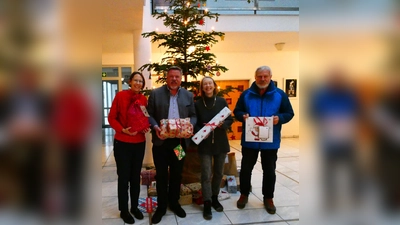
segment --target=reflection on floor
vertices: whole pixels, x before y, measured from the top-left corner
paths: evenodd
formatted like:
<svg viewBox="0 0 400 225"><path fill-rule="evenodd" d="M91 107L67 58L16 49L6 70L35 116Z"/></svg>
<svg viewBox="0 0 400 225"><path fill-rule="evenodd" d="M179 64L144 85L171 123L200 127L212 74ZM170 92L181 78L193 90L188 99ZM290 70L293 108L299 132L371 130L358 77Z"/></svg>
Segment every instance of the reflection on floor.
<svg viewBox="0 0 400 225"><path fill-rule="evenodd" d="M264 208L262 200L263 199L261 187L262 173L260 157L254 168L252 178L252 192L249 197L249 202L243 210L236 207L236 203L241 193L231 194L231 198L221 201L224 208L223 212L212 211L213 216L212 220L207 221L203 219L202 212L203 207L195 204L182 206L187 214L187 218L179 218L168 210L167 213L159 224L216 224L220 225L225 224L250 224L289 225L299 224L299 142L298 138L284 138L279 151L276 171L277 177L274 200L277 210L276 214L272 215L268 214ZM113 133L112 129L103 129L102 162L102 217L103 225L123 225L124 223L119 217L119 213L117 201L117 178L115 161L112 150L113 138ZM236 152L237 165L240 165L241 155L241 151L240 140L230 141L231 151ZM149 224L149 219L147 213L142 221L135 219L135 224ZM147 196L146 186L142 186L141 197Z"/></svg>

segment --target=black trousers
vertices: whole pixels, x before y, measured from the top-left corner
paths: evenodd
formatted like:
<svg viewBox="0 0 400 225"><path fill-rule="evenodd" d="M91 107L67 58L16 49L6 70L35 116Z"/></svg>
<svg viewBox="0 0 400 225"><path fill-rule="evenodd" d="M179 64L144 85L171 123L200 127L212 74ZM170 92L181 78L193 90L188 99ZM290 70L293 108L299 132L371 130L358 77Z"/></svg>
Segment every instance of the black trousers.
<svg viewBox="0 0 400 225"><path fill-rule="evenodd" d="M85 201L84 198L84 194L85 176L84 178L85 165L87 157L84 144L78 144L74 145L68 144L63 144L63 160L65 164L65 189L67 197L65 205L67 215L71 218L78 217L82 215Z"/></svg>
<svg viewBox="0 0 400 225"><path fill-rule="evenodd" d="M275 168L276 170L277 153L278 149L267 149L263 150L253 149L242 147L242 156L240 176L240 184L241 194L248 196L250 191L252 171L257 160L260 151L261 153L261 162L263 171L262 192L264 198L274 198L274 192L276 179Z"/></svg>
<svg viewBox="0 0 400 225"><path fill-rule="evenodd" d="M145 150L145 142L137 143L130 143L122 142L118 140L114 140L114 155L116 163L117 168L118 180L118 205L120 211L129 211L128 206L128 189L129 189L131 201L131 208L137 208L138 204L138 200L140 192L140 174L142 166Z"/></svg>
<svg viewBox="0 0 400 225"><path fill-rule="evenodd" d="M184 158L179 161L177 157L174 152L174 148L181 144L184 150L186 149L186 145L184 139L172 138L174 139L166 139L161 146L153 146L153 158L156 169L156 173L155 180L156 178L157 200L158 206L157 210L166 211L168 204L172 208L179 205L178 201L180 197L180 186L182 178L182 171L184 162ZM169 175L168 172L168 167L169 169Z"/></svg>

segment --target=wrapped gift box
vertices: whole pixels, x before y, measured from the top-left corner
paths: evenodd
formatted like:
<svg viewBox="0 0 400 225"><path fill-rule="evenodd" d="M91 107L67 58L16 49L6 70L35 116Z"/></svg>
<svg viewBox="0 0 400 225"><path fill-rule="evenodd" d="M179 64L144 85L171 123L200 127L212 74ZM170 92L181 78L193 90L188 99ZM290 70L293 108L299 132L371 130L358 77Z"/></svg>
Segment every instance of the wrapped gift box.
<svg viewBox="0 0 400 225"><path fill-rule="evenodd" d="M200 189L197 193L196 191L196 194L193 194L193 202L194 202L198 205L202 205L204 203L203 200L202 192Z"/></svg>
<svg viewBox="0 0 400 225"><path fill-rule="evenodd" d="M227 176L227 191L230 193L236 193L237 191L237 184L235 176Z"/></svg>
<svg viewBox="0 0 400 225"><path fill-rule="evenodd" d="M218 196L218 201L223 201L221 200L229 199L230 198L230 194L229 193L225 191L221 191Z"/></svg>
<svg viewBox="0 0 400 225"><path fill-rule="evenodd" d="M143 213L147 213L146 206L146 198L142 198L142 197L138 199L138 209ZM151 197L152 199L152 211L155 212L157 208L157 198L155 197Z"/></svg>
<svg viewBox="0 0 400 225"><path fill-rule="evenodd" d="M227 175L223 175L222 179L221 180L220 188L224 188L226 185L227 179Z"/></svg>
<svg viewBox="0 0 400 225"><path fill-rule="evenodd" d="M237 191L240 191L240 181L239 177L235 177L237 185Z"/></svg>
<svg viewBox="0 0 400 225"><path fill-rule="evenodd" d="M267 142L272 143L273 141L273 117L250 117L246 119L245 136L245 141L248 142Z"/></svg>
<svg viewBox="0 0 400 225"><path fill-rule="evenodd" d="M231 152L227 153L225 161L223 174L227 175L236 176L234 177L238 176L237 173L237 163L235 155L235 152Z"/></svg>
<svg viewBox="0 0 400 225"><path fill-rule="evenodd" d="M156 183L156 181L152 181L151 184L148 189L148 196L157 196Z"/></svg>
<svg viewBox="0 0 400 225"><path fill-rule="evenodd" d="M193 134L193 126L190 122L190 118L186 118L182 119L178 119L180 120L180 124L179 131L177 136L181 138L190 138Z"/></svg>
<svg viewBox="0 0 400 225"><path fill-rule="evenodd" d="M180 195L179 204L182 205L188 205L192 204L192 198L193 198L192 194L187 194L189 195Z"/></svg>
<svg viewBox="0 0 400 225"><path fill-rule="evenodd" d="M201 129L192 137L193 142L197 144L197 145L212 131L223 121L231 114L231 110L227 107L225 107L215 116Z"/></svg>
<svg viewBox="0 0 400 225"><path fill-rule="evenodd" d="M201 189L201 183L198 182L194 183L186 184L185 186L190 189L192 194L197 194Z"/></svg>
<svg viewBox="0 0 400 225"><path fill-rule="evenodd" d="M150 186L153 180L154 182L155 180L156 170L145 170L141 172L142 181L142 185L148 185Z"/></svg>
<svg viewBox="0 0 400 225"><path fill-rule="evenodd" d="M150 187L148 190L148 196L157 196L157 192L156 188Z"/></svg>
<svg viewBox="0 0 400 225"><path fill-rule="evenodd" d="M227 182L227 175L223 175L222 179L221 180L220 188L224 188L226 186Z"/></svg>
<svg viewBox="0 0 400 225"><path fill-rule="evenodd" d="M191 196L192 190L190 188L182 184L181 183L180 190L180 194L181 196L188 195L190 194Z"/></svg>
<svg viewBox="0 0 400 225"><path fill-rule="evenodd" d="M162 119L160 122L160 128L161 130L160 135L165 138L188 138L192 136L193 134L193 126L190 122L190 118L184 118L182 119Z"/></svg>
<svg viewBox="0 0 400 225"><path fill-rule="evenodd" d="M194 202L199 205L203 204L202 194L201 189L201 183L198 182L194 183L186 184L185 186L190 189L192 195L193 201Z"/></svg>

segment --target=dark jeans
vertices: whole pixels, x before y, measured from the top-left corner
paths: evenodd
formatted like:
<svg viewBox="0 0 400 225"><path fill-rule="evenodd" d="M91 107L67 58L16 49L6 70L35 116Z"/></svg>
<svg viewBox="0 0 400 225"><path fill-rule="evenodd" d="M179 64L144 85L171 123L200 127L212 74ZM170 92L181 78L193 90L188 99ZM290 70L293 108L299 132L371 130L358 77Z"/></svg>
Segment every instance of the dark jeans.
<svg viewBox="0 0 400 225"><path fill-rule="evenodd" d="M130 192L131 202L131 208L137 208L138 204L138 200L140 192L140 176L145 150L145 142L137 143L128 143L114 140L114 155L116 163L117 168L118 180L118 203L120 211L128 211L128 188Z"/></svg>
<svg viewBox="0 0 400 225"><path fill-rule="evenodd" d="M211 201L213 194L218 196L220 189L221 182L223 175L225 160L227 153L224 152L216 155L212 155L200 154L201 166L201 180L203 199L205 201Z"/></svg>
<svg viewBox="0 0 400 225"><path fill-rule="evenodd" d="M338 142L323 146L323 166L322 168L323 174L324 202L327 203L327 207L334 207L338 206L341 198L346 197L346 193L343 192L341 187L346 187L345 190L349 190L350 192L351 200L358 201L362 192L362 175L359 170L357 163L356 148L354 144L349 142L342 143ZM344 169L346 176L342 178L341 173Z"/></svg>
<svg viewBox="0 0 400 225"><path fill-rule="evenodd" d="M72 218L80 216L83 212L84 203L85 203L83 190L85 181L84 179L85 163L87 158L86 156L85 145L81 144L72 145L64 144L63 147L63 153L62 157L65 164L65 189L67 197L65 206L68 214L67 215Z"/></svg>
<svg viewBox="0 0 400 225"><path fill-rule="evenodd" d="M156 169L156 173L155 180L156 178L157 200L158 206L157 210L166 211L168 205L173 208L179 205L178 201L180 197L180 186L182 178L182 171L185 157L179 161L174 152L174 148L180 143L184 150L186 150L186 145L184 139L172 138L174 139L166 139L161 146L153 146L153 158ZM168 172L168 167L169 169L169 175Z"/></svg>
<svg viewBox="0 0 400 225"><path fill-rule="evenodd" d="M275 168L276 170L277 153L278 149L267 149L261 150L242 147L242 156L240 176L240 184L241 194L248 196L250 191L252 171L257 160L259 152L261 152L261 161L263 172L262 195L263 193L264 198L274 198L274 192L276 179Z"/></svg>

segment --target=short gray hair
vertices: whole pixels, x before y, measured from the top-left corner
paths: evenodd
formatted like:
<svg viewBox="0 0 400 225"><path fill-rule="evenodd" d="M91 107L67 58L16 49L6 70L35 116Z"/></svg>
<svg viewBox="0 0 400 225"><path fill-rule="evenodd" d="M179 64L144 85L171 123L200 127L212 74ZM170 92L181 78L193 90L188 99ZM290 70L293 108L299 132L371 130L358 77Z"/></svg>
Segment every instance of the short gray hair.
<svg viewBox="0 0 400 225"><path fill-rule="evenodd" d="M272 72L270 68L271 67L265 66L261 66L257 68L255 72L255 74L256 76L258 72L261 71L269 71L272 76Z"/></svg>
<svg viewBox="0 0 400 225"><path fill-rule="evenodd" d="M176 66L173 66L169 67L169 68L167 72L172 71L170 70L175 70L179 71L181 75L183 74L182 69L180 67Z"/></svg>

